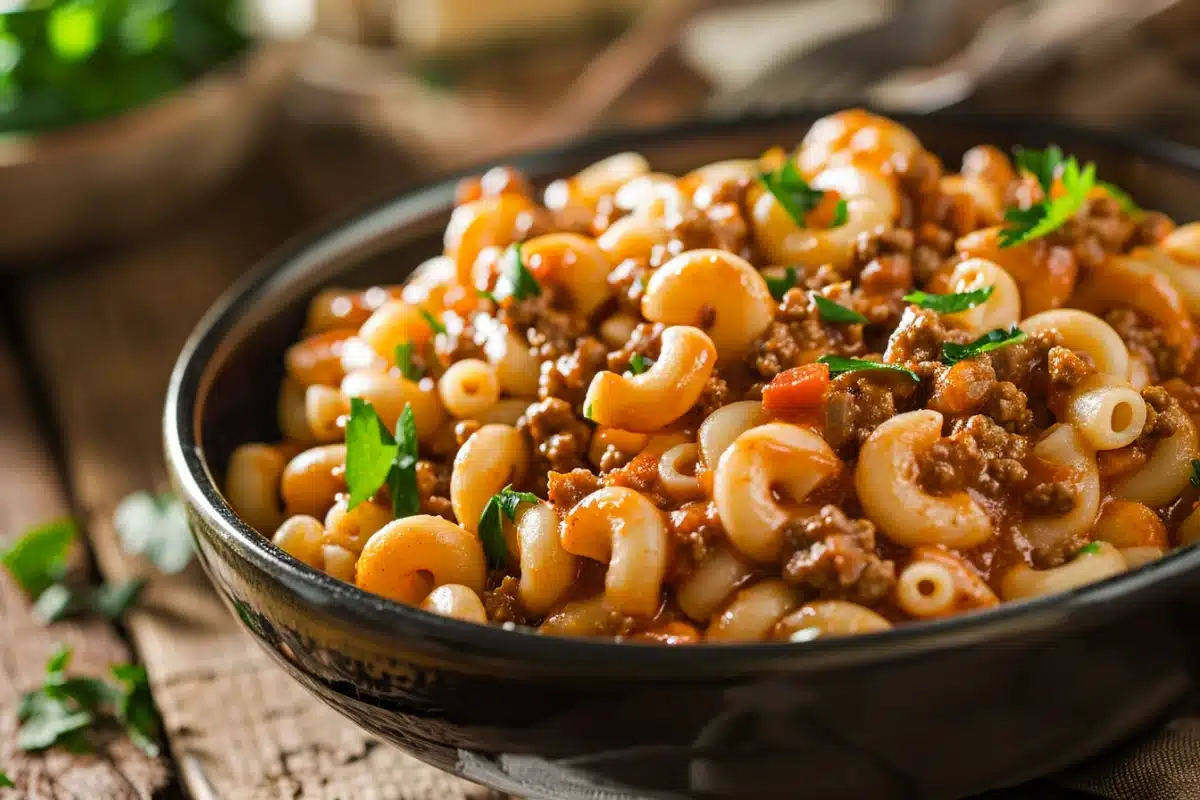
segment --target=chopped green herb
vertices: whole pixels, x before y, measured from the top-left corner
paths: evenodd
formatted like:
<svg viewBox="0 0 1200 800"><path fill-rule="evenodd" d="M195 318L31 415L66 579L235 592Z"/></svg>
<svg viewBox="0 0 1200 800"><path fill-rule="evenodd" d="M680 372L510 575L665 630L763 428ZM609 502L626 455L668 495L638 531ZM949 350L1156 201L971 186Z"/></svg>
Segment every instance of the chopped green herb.
<svg viewBox="0 0 1200 800"><path fill-rule="evenodd" d="M1191 471L1189 480L1192 486L1200 487L1200 459L1194 459L1190 461Z"/></svg>
<svg viewBox="0 0 1200 800"><path fill-rule="evenodd" d="M932 294L918 290L905 295L903 300L923 308L944 314L950 314L962 312L982 304L988 300L994 291L994 287L989 286L981 289L968 292L945 294Z"/></svg>
<svg viewBox="0 0 1200 800"><path fill-rule="evenodd" d="M416 381L423 377L423 370L416 365L413 361L413 348L411 343L404 342L397 345L395 351L395 363L404 378L411 381Z"/></svg>
<svg viewBox="0 0 1200 800"><path fill-rule="evenodd" d="M870 322L865 316L851 309L841 305L821 295L813 293L812 298L818 310L821 319L827 322L846 324L861 324Z"/></svg>
<svg viewBox="0 0 1200 800"><path fill-rule="evenodd" d="M28 531L0 553L0 562L29 595L35 598L52 585L60 581L67 573L67 560L76 539L76 527L71 519L60 519Z"/></svg>
<svg viewBox="0 0 1200 800"><path fill-rule="evenodd" d="M398 450L395 440L389 432L370 403L359 398L351 398L349 418L346 425L346 458L345 481L349 490L348 507L352 509L375 495L387 480Z"/></svg>
<svg viewBox="0 0 1200 800"><path fill-rule="evenodd" d="M514 520L519 506L522 502L539 503L538 497L530 493L513 491L510 484L490 498L481 514L479 522L479 534L489 563L493 568L502 569L506 564L508 556L508 548L503 532L503 517L507 517L510 521Z"/></svg>
<svg viewBox="0 0 1200 800"><path fill-rule="evenodd" d="M15 788L15 785L7 773L0 769L0 788Z"/></svg>
<svg viewBox="0 0 1200 800"><path fill-rule="evenodd" d="M158 715L150 689L146 671L142 665L119 664L112 667L112 676L123 685L115 706L115 715L134 744L150 757L157 757L160 751L157 742L159 731Z"/></svg>
<svg viewBox="0 0 1200 800"><path fill-rule="evenodd" d="M780 205L800 227L806 227L806 215L817 207L824 196L824 191L810 187L790 160L773 172L762 172L759 177L761 183L775 198Z"/></svg>
<svg viewBox="0 0 1200 800"><path fill-rule="evenodd" d="M830 355L819 357L818 362L829 366L831 377L835 377L844 373L875 370L901 373L906 375L916 382L921 380L915 372L901 366L888 363Z"/></svg>
<svg viewBox="0 0 1200 800"><path fill-rule="evenodd" d="M1130 214L1136 214L1141 212L1141 209L1128 193L1114 184L1106 181L1098 181L1097 185L1103 188L1118 204L1125 213Z"/></svg>
<svg viewBox="0 0 1200 800"><path fill-rule="evenodd" d="M775 300L781 301L786 293L796 285L798 281L798 271L796 267L792 266L787 266L783 277L777 277L763 276L770 293Z"/></svg>
<svg viewBox="0 0 1200 800"><path fill-rule="evenodd" d="M477 289L476 292L478 297L489 300L494 303L499 304L498 300L493 293L482 289Z"/></svg>
<svg viewBox="0 0 1200 800"><path fill-rule="evenodd" d="M835 228L840 227L846 224L848 220L848 205L846 199L840 199L836 202L833 222L831 227Z"/></svg>
<svg viewBox="0 0 1200 800"><path fill-rule="evenodd" d="M1103 549L1103 543L1098 541L1094 541L1080 548L1076 555L1084 555L1099 554Z"/></svg>
<svg viewBox="0 0 1200 800"><path fill-rule="evenodd" d="M587 404L583 409L584 417L590 420L592 419L592 408L591 404Z"/></svg>
<svg viewBox="0 0 1200 800"><path fill-rule="evenodd" d="M964 360L974 358L983 353L993 351L1009 345L1023 341L1026 337L1025 333L1014 325L1008 329L996 329L965 345L948 342L943 343L942 350L942 361L947 364L952 365Z"/></svg>
<svg viewBox="0 0 1200 800"><path fill-rule="evenodd" d="M392 501L394 515L398 518L408 517L420 513L420 499L417 482L416 469L419 454L417 432L411 404L407 404L398 421L396 437L397 450L393 465L387 479Z"/></svg>
<svg viewBox="0 0 1200 800"><path fill-rule="evenodd" d="M419 309L419 312L428 324L435 334L446 334L447 330L444 324L433 315L432 313L425 309Z"/></svg>
<svg viewBox="0 0 1200 800"><path fill-rule="evenodd" d="M114 524L126 552L147 557L160 570L169 574L180 572L188 565L194 553L194 549L185 508L173 494L165 492L156 495L141 490L123 499L114 512Z"/></svg>
<svg viewBox="0 0 1200 800"><path fill-rule="evenodd" d="M18 745L24 750L41 750L57 744L76 751L91 749L86 731L98 722L114 720L124 728L136 745L152 756L157 755L158 720L144 668L126 664L113 666L112 675L122 686L116 687L100 679L66 675L71 660L72 650L61 646L50 658L42 687L22 696L18 711L21 726L18 737Z"/></svg>
<svg viewBox="0 0 1200 800"><path fill-rule="evenodd" d="M542 295L542 288L534 276L528 269L523 260L522 247L520 243L513 243L507 250L505 256L505 266L497 286L498 297L511 297L519 301L532 297L536 297Z"/></svg>
<svg viewBox="0 0 1200 800"><path fill-rule="evenodd" d="M650 362L640 353L635 353L630 360L630 371L634 376L639 375L645 372L649 369Z"/></svg>
<svg viewBox="0 0 1200 800"><path fill-rule="evenodd" d="M1082 169L1074 156L1063 159L1061 151L1054 147L1042 151L1019 151L1016 155L1018 165L1034 174L1042 186L1045 197L1043 201L1027 209L1009 209L1005 214L1006 225L1000 232L1000 247L1011 247L1045 235L1062 226L1082 208L1090 191L1095 184L1095 165L1089 162ZM1065 194L1055 198L1051 197L1055 174L1061 164L1061 179Z"/></svg>

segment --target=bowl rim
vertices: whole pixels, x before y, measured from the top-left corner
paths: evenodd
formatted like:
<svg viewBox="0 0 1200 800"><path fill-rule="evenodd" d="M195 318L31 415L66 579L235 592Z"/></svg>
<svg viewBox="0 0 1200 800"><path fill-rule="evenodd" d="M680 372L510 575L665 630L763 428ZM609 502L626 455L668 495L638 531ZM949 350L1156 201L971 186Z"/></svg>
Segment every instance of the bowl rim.
<svg viewBox="0 0 1200 800"><path fill-rule="evenodd" d="M597 638L547 636L528 630L463 622L385 599L335 579L291 557L240 520L225 501L207 465L197 434L201 391L227 335L240 318L270 296L274 280L289 274L303 275L354 246L368 230L401 227L424 212L445 210L456 181L498 163L526 166L559 162L593 151L612 153L676 137L719 136L752 124L805 125L838 108L813 108L782 113L715 117L599 134L552 148L516 154L466 168L368 204L287 243L237 280L206 312L188 338L170 376L163 421L166 464L180 497L226 545L305 604L320 596L319 612L397 639L414 648L451 649L456 655L525 662L531 669L650 678L678 678L812 669L882 663L954 647L968 646L1076 624L1097 624L1121 611L1120 600L1135 594L1146 601L1172 592L1176 585L1200 572L1200 544L1177 548L1151 564L1077 589L936 620L913 622L881 632L795 643L696 644L674 647ZM1065 137L1113 148L1200 175L1200 149L1134 133L1098 129L1039 117L967 111L947 111L926 115L885 113L903 125L933 117L948 123L1032 131L1039 140Z"/></svg>

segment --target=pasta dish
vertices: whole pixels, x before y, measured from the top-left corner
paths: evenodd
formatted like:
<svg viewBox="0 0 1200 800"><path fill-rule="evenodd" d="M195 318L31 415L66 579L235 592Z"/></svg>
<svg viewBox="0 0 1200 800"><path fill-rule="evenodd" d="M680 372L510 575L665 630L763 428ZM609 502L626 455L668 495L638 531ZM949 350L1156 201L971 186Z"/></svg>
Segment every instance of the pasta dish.
<svg viewBox="0 0 1200 800"><path fill-rule="evenodd" d="M224 494L240 518L292 557L374 594L458 619L557 634L664 643L793 641L871 632L1074 588L1131 570L1200 540L1199 388L1200 224L1182 225L1140 207L1096 167L1060 150L972 148L952 172L905 127L862 110L847 110L817 121L795 150L709 164L681 176L658 173L637 153L616 154L536 191L520 171L502 166L460 183L441 254L420 265L403 285L326 289L311 299L305 331L286 354L278 405L280 441L243 444L230 456Z"/></svg>

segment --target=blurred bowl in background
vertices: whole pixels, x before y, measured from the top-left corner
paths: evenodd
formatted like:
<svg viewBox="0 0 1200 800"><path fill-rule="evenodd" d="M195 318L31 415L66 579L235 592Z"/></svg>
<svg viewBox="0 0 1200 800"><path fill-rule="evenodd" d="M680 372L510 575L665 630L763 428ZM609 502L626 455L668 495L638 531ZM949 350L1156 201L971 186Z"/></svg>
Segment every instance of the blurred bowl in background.
<svg viewBox="0 0 1200 800"><path fill-rule="evenodd" d="M0 270L21 268L31 259L61 254L85 247L118 243L178 213L231 175L255 149L276 111L292 65L295 45L281 42L267 42L253 46L237 58L152 103L116 117L45 133L0 135Z"/></svg>

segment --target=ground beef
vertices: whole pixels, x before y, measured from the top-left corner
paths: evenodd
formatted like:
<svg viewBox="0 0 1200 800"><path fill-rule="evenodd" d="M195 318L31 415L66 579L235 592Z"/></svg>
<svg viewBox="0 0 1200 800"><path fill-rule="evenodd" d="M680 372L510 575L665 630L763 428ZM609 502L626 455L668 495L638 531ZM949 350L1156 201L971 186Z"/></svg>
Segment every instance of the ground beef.
<svg viewBox="0 0 1200 800"><path fill-rule="evenodd" d="M628 257L611 270L606 279L608 285L617 299L618 304L621 309L637 317L641 315L641 299L650 276L655 269L644 259Z"/></svg>
<svg viewBox="0 0 1200 800"><path fill-rule="evenodd" d="M705 209L688 208L669 230L673 238L681 241L683 251L696 249L715 248L736 254L748 259L752 257L749 247L749 229L737 202L723 202L711 205Z"/></svg>
<svg viewBox="0 0 1200 800"><path fill-rule="evenodd" d="M666 326L659 323L642 323L635 328L628 342L619 350L610 352L607 356L607 369L620 374L630 369L630 362L634 355L640 355L645 359L652 361L657 360L661 352L661 335Z"/></svg>
<svg viewBox="0 0 1200 800"><path fill-rule="evenodd" d="M702 420L713 412L738 398L734 398L726 380L714 373L707 381L698 399L693 407Z"/></svg>
<svg viewBox="0 0 1200 800"><path fill-rule="evenodd" d="M861 445L875 428L896 414L903 408L905 395L898 381L904 381L909 384L908 390L911 394L911 381L904 376L896 376L882 372L853 372L839 376L832 381L826 397L824 425L824 435L829 445L845 459L853 458Z"/></svg>
<svg viewBox="0 0 1200 800"><path fill-rule="evenodd" d="M1023 464L1029 450L1029 441L1025 437L1009 432L988 416L976 415L953 425L951 434L938 440L917 457L919 483L928 493L944 495L971 488L991 497L998 497L1006 491L1018 486L1027 479L1028 473Z"/></svg>
<svg viewBox="0 0 1200 800"><path fill-rule="evenodd" d="M450 480L452 468L449 463L419 460L416 465L416 475L421 513L443 517L456 522L450 499Z"/></svg>
<svg viewBox="0 0 1200 800"><path fill-rule="evenodd" d="M1165 389L1160 386L1150 386L1143 390L1142 395L1147 405L1147 418L1139 438L1139 443L1146 443L1173 435L1176 431L1176 424L1167 413L1178 401Z"/></svg>
<svg viewBox="0 0 1200 800"><path fill-rule="evenodd" d="M1081 210L1048 238L1055 243L1072 248L1079 265L1086 268L1098 268L1110 253L1120 253L1128 250L1137 227L1135 220L1121 208L1120 204L1108 196L1088 198Z"/></svg>
<svg viewBox="0 0 1200 800"><path fill-rule="evenodd" d="M994 384L984 406L984 413L1007 431L1019 433L1029 433L1035 426L1034 412L1029 408L1028 396L1010 382L1004 381Z"/></svg>
<svg viewBox="0 0 1200 800"><path fill-rule="evenodd" d="M544 463L535 463L532 470L533 475L545 474L545 466L556 472L564 473L584 466L592 428L575 415L570 403L560 398L547 398L531 405L518 422L518 428L527 432L537 453Z"/></svg>
<svg viewBox="0 0 1200 800"><path fill-rule="evenodd" d="M1078 353L1066 347L1054 346L1049 350L1047 358L1048 372L1052 388L1059 390L1070 390L1081 381L1096 371L1089 356Z"/></svg>
<svg viewBox="0 0 1200 800"><path fill-rule="evenodd" d="M519 625L532 625L536 619L527 614L519 600L519 578L505 575L501 578L495 587L483 592L482 599L488 621L497 624L502 624L506 622L512 622Z"/></svg>
<svg viewBox="0 0 1200 800"><path fill-rule="evenodd" d="M909 365L922 362L934 362L939 360L943 343L951 338L936 312L911 306L905 310L897 328L890 337L884 356L884 361L895 364Z"/></svg>
<svg viewBox="0 0 1200 800"><path fill-rule="evenodd" d="M1021 499L1023 506L1035 515L1046 515L1055 516L1065 514L1073 509L1076 501L1075 494L1068 485L1060 482L1044 482L1036 485L1027 491Z"/></svg>
<svg viewBox="0 0 1200 800"><path fill-rule="evenodd" d="M566 473L552 472L548 478L547 496L550 503L560 511L565 513L585 497L600 489L603 484L600 478L589 470L580 468Z"/></svg>
<svg viewBox="0 0 1200 800"><path fill-rule="evenodd" d="M587 332L588 321L573 310L572 300L563 290L551 284L545 284L541 295L523 300L505 299L497 313L497 318L516 334L527 341L541 360L555 359L574 350L575 342Z"/></svg>
<svg viewBox="0 0 1200 800"><path fill-rule="evenodd" d="M1126 343L1131 353L1153 369L1155 382L1162 382L1183 374L1187 365L1184 356L1178 348L1168 343L1161 329L1132 309L1128 308L1117 308L1108 312L1104 318L1117 332Z"/></svg>
<svg viewBox="0 0 1200 800"><path fill-rule="evenodd" d="M660 459L660 454L652 453L641 453L624 466L604 473L603 480L605 485L632 489L645 495L658 506L665 508L674 504L671 498L662 491L659 478L658 464Z"/></svg>
<svg viewBox="0 0 1200 800"><path fill-rule="evenodd" d="M837 507L827 504L817 514L786 523L783 530L782 575L785 581L804 588L814 598L843 599L869 606L877 603L889 595L895 584L895 564L882 558L875 552L875 526L867 520L851 520Z"/></svg>
<svg viewBox="0 0 1200 800"><path fill-rule="evenodd" d="M928 408L950 416L956 416L975 413L987 402L997 384L994 371L988 359L967 359L935 375L933 391L927 404Z"/></svg>
<svg viewBox="0 0 1200 800"><path fill-rule="evenodd" d="M1048 362L1050 350L1062 344L1061 337L1053 330L1032 333L1021 341L1012 343L988 353L998 381L1012 383L1028 396L1045 397L1049 383L1049 369Z"/></svg>
<svg viewBox="0 0 1200 800"><path fill-rule="evenodd" d="M826 322L822 319L809 293L800 289L792 289L786 293L778 308L775 319L752 345L750 355L752 368L762 377L771 378L784 370L813 362L822 355L862 356L865 352L862 324L846 324ZM822 296L852 308L854 300L847 282L843 281L821 289Z"/></svg>
<svg viewBox="0 0 1200 800"><path fill-rule="evenodd" d="M876 230L859 234L855 242L853 267L859 273L870 263L881 257L892 255L910 255L915 245L915 237L912 231L901 228L881 227Z"/></svg>
<svg viewBox="0 0 1200 800"><path fill-rule="evenodd" d="M575 408L580 408L593 377L607 366L607 348L598 340L591 337L583 337L577 341L575 348L572 352L561 356L551 362L543 362L539 383L539 399L560 398L565 400Z"/></svg>
<svg viewBox="0 0 1200 800"><path fill-rule="evenodd" d="M671 562L672 567L667 582L677 583L683 580L695 565L706 559L714 543L723 540L725 533L715 504L711 501L693 501L667 514L668 529L675 544L675 557Z"/></svg>
<svg viewBox="0 0 1200 800"><path fill-rule="evenodd" d="M443 369L448 364L465 359L486 359L482 338L478 334L473 325L468 323L451 325L446 323L446 333L434 338L434 352Z"/></svg>

